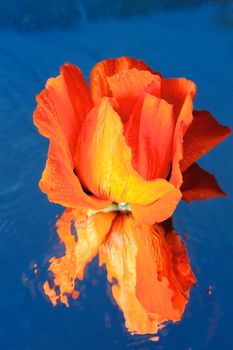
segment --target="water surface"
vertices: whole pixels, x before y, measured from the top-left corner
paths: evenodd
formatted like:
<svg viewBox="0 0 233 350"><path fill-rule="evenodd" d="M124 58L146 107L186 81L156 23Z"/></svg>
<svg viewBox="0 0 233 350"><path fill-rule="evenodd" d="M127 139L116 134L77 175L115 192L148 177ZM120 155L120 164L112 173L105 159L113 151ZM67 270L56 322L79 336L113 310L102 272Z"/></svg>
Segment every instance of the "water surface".
<svg viewBox="0 0 233 350"><path fill-rule="evenodd" d="M68 309L64 306L53 308L41 291L42 283L46 277L46 263L51 255L64 250L59 244L54 227L56 216L62 212L62 208L48 202L46 196L41 193L37 185L45 164L48 142L38 134L32 123L31 115L35 107L35 95L43 88L47 78L58 74L60 65L68 61L80 66L87 78L91 68L96 62L107 57L126 55L142 59L167 77L186 77L195 81L198 87L195 108L210 110L221 123L233 126L233 29L228 12L213 5L199 8L164 12L127 19L117 18L100 19L96 21L81 21L72 28L25 32L12 29L0 31L0 148L0 181L0 349L6 350L77 349L92 349L98 345L103 349L125 349L230 350L232 329L233 245L232 202L232 139L228 139L200 161L203 167L217 176L219 183L231 197L211 200L207 202L196 202L188 206L182 202L175 215L177 228L180 233L187 232L189 239L187 245L192 266L198 281L198 286L192 289L190 302L186 309L182 322L169 326L162 331L159 344L148 342L148 337L130 336L125 329L122 314L111 300L104 270L99 272L96 260L89 266L81 297ZM33 263L39 264L39 274L33 275ZM207 293L210 285L213 293Z"/></svg>

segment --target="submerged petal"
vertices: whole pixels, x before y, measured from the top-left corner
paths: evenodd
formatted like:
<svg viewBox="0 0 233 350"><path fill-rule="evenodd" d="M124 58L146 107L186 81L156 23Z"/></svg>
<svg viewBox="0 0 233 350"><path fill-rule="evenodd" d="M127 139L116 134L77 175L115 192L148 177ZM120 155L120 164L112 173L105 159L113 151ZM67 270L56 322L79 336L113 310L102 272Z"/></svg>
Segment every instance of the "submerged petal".
<svg viewBox="0 0 233 350"><path fill-rule="evenodd" d="M163 179L159 179L152 181L146 181L132 168L132 154L131 149L127 144L123 132L123 125L119 116L113 108L108 98L103 98L98 106L94 107L85 120L80 131L75 158L77 174L86 188L96 195L106 199L108 198L115 202L135 203L145 205L149 204L153 202L170 191L174 186Z"/></svg>
<svg viewBox="0 0 233 350"><path fill-rule="evenodd" d="M190 267L185 247L182 245L178 236L173 230L166 233L161 225L147 226L149 225L138 225L131 215L121 214L114 219L109 235L100 248L100 265L106 264L109 282L117 281L112 286L113 296L124 314L126 326L130 332L141 334L151 333L155 333L164 326L164 321L177 321L181 319L184 309L189 297L189 289L195 282L195 278Z"/></svg>
<svg viewBox="0 0 233 350"><path fill-rule="evenodd" d="M61 241L65 246L65 255L59 258L51 257L49 270L53 273L53 282L54 286L50 286L48 281L45 282L44 287L44 291L54 305L56 305L58 300L67 305L68 307L68 295L78 296L75 290L75 282L77 279L81 280L83 279L86 266L96 255L100 246L108 232L116 213L100 213L91 216L87 216L86 213L71 209L67 209L57 222L57 232ZM76 239L73 231L75 228L78 238ZM59 292L56 291L59 287Z"/></svg>
<svg viewBox="0 0 233 350"><path fill-rule="evenodd" d="M211 114L207 111L194 111L194 117L193 121L188 130L184 138L184 146L183 144L184 152L184 158L181 163L181 168L183 172L192 164L197 160L207 153L231 134L231 130L229 128L218 123Z"/></svg>
<svg viewBox="0 0 233 350"><path fill-rule="evenodd" d="M98 104L103 96L107 96L112 97L112 93L110 89L107 81L107 77L110 77L116 74L127 71L135 67L138 70L151 71L150 67L140 60L124 56L125 57L113 58L104 60L96 64L92 70L90 77L90 81L92 97L95 104Z"/></svg>
<svg viewBox="0 0 233 350"><path fill-rule="evenodd" d="M221 189L217 182L214 175L210 174L210 173L203 169L196 163L193 163L183 174L183 183L181 188L182 194L183 199L187 202L191 202L193 200L203 200L207 199L221 196L222 197L227 197L226 193Z"/></svg>
<svg viewBox="0 0 233 350"><path fill-rule="evenodd" d="M38 105L34 113L34 122L41 134L50 139L50 144L47 163L40 182L40 189L47 194L50 201L56 202L68 207L86 206L93 208L102 208L108 205L109 201L103 201L94 197L88 196L83 190L78 178L74 173L74 166L73 159L79 130L86 114L92 106L90 94L89 90L79 69L71 65L67 64L61 68L61 75L56 78L49 79L44 90L37 96Z"/></svg>

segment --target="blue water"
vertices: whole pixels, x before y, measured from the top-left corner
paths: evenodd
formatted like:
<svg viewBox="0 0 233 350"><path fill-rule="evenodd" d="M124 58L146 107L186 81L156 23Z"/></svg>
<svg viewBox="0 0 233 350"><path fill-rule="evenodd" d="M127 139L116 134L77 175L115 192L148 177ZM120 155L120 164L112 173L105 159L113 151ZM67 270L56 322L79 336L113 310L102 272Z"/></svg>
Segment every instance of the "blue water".
<svg viewBox="0 0 233 350"><path fill-rule="evenodd" d="M72 303L68 310L64 305L54 308L43 295L41 286L46 276L46 270L49 257L62 251L55 232L56 215L62 212L62 207L48 202L46 196L41 193L37 185L45 164L48 142L38 134L32 123L31 115L35 106L35 96L43 87L47 78L58 74L60 65L67 61L77 64L83 71L86 77L95 63L103 58L127 55L144 60L156 70L167 76L184 76L196 81L198 89L195 108L211 110L220 122L233 128L233 25L231 7L227 4L220 7L214 5L133 17L129 19L116 18L100 19L96 21L81 21L71 28L36 31L18 31L11 29L0 31L0 170L0 350L87 349L99 348L104 349L213 350L233 350L232 340L233 308L233 237L232 138L230 138L201 160L201 165L216 175L221 185L230 196L226 199L215 199L205 202L198 201L188 206L182 202L175 215L178 230L181 234L185 230L189 237L187 245L192 266L198 281L198 286L192 289L190 301L181 322L169 326L161 332L159 343L148 342L148 337L130 336L125 329L122 314L111 299L104 271L98 271L96 259L89 267L80 298ZM33 263L39 264L39 274L34 276ZM212 287L212 294L208 296L208 286Z"/></svg>

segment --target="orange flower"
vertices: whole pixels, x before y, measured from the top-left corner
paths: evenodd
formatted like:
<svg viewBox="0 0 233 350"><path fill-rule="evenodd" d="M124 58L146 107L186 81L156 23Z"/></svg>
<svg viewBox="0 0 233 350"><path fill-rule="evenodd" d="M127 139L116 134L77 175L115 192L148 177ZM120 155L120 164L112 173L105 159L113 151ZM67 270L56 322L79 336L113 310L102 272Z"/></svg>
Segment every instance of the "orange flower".
<svg viewBox="0 0 233 350"><path fill-rule="evenodd" d="M89 88L80 70L71 64L66 64L62 67L60 76L48 80L46 87L37 97L38 105L34 114L34 123L42 134L50 139L48 159L39 187L48 195L49 200L71 208L86 208L94 210L103 210L113 203L125 203L131 210L137 222L151 224L162 221L171 216L182 196L185 200L202 199L225 194L218 186L214 177L198 167L194 162L230 134L230 129L217 123L207 111L197 112L193 111L192 101L195 95L196 88L193 82L182 78L164 79L159 73L155 73L141 61L125 57L100 62L92 69Z"/></svg>
<svg viewBox="0 0 233 350"><path fill-rule="evenodd" d="M83 280L86 265L99 253L99 265L106 265L109 281L113 283L112 288L113 297L123 312L127 329L132 333L145 334L157 333L159 329L163 328L165 320L175 322L181 319L186 304L189 298L189 291L192 285L196 283L195 277L190 267L186 250L179 237L169 223L165 225L159 224L149 225L139 224L133 219L132 214L111 212L107 213L99 213L89 216L75 209L67 209L57 223L57 232L66 249L65 255L59 258L53 257L50 261L49 270L53 272L54 280L44 282L44 290L54 305L59 301L69 306L68 298L70 294L75 299L79 296L79 292L75 290L76 279ZM78 241L72 231L73 224L78 234Z"/></svg>
<svg viewBox="0 0 233 350"><path fill-rule="evenodd" d="M58 234L66 249L65 255L59 258L53 257L49 269L53 272L54 278L53 284L46 281L43 289L55 306L59 300L68 306L68 294L76 298L80 295L75 289L75 281L83 279L86 265L99 253L100 265L106 265L109 282L117 281L112 286L113 296L124 313L126 325L130 332L145 333L154 333L163 327L164 321L175 321L180 320L189 297L189 289L196 281L189 264L186 250L179 237L169 225L158 224L171 217L182 196L187 201L225 195L218 185L213 175L200 168L195 162L230 134L230 130L226 127L222 126L206 111L199 112L193 111L193 101L196 89L194 83L183 78L164 79L160 74L153 71L141 61L125 57L100 62L92 69L89 88L80 70L71 64L65 64L61 69L61 73L58 77L49 79L44 90L37 97L38 105L34 114L34 123L42 134L50 139L50 143L47 163L40 182L40 187L48 196L49 200L63 205L68 208L57 222ZM72 232L73 223L77 232L78 240Z"/></svg>

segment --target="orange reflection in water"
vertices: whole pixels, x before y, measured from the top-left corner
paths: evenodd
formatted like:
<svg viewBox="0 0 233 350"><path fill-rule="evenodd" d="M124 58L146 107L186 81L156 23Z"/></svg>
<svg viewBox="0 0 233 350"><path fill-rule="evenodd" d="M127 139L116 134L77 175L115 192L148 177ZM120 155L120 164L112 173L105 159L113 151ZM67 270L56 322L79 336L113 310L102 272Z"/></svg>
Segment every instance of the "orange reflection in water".
<svg viewBox="0 0 233 350"><path fill-rule="evenodd" d="M53 272L54 278L53 287L47 280L44 284L44 291L55 306L59 301L69 306L68 296L72 296L75 300L79 296L79 292L75 290L75 280L83 280L86 266L98 253L100 266L106 265L108 279L112 284L112 293L114 298L124 315L126 328L132 333L141 334L154 334L164 327L164 321L180 321L189 298L190 287L195 284L196 280L190 266L186 249L179 236L172 227L171 223L149 225L139 224L135 221L130 213L118 213L114 212L104 213L98 213L94 215L88 216L83 212L72 209L67 209L57 222L57 232L66 249L65 255L59 258L53 257L50 261L49 270ZM74 233L72 226L76 229L78 240Z"/></svg>

